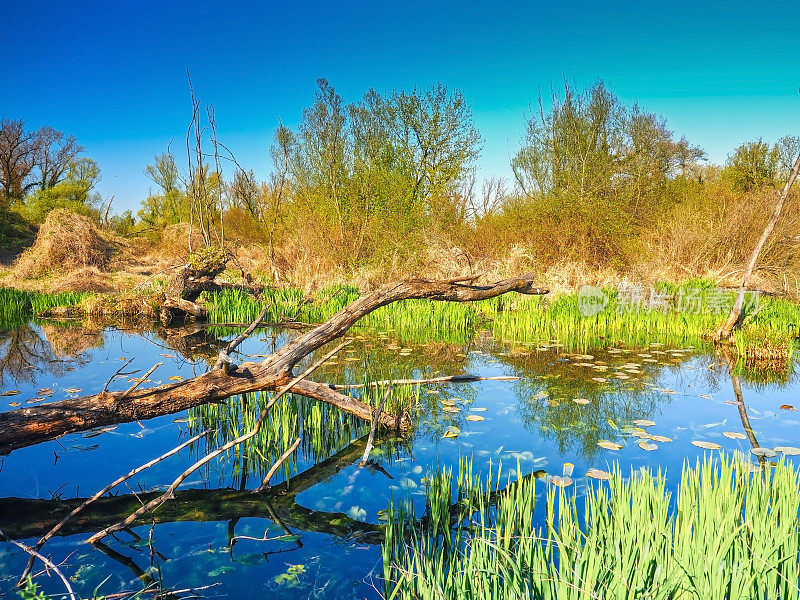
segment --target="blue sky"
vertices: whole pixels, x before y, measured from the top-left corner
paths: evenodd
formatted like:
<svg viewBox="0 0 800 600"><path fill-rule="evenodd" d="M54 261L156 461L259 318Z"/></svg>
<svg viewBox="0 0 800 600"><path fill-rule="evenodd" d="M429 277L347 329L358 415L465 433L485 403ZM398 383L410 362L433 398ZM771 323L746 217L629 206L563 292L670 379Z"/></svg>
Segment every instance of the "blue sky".
<svg viewBox="0 0 800 600"><path fill-rule="evenodd" d="M644 109L664 115L670 128L706 150L713 161L722 162L730 150L744 141L800 133L800 35L794 3L729 0L725 2L411 2L308 2L304 3L96 2L46 3L2 0L3 37L0 43L0 115L24 119L32 128L46 123L76 136L103 171L102 194L116 196L115 209L136 209L151 185L141 172L154 154L164 151L172 138L180 159L190 112L186 73L189 68L200 101L215 105L220 139L235 152L239 161L265 179L270 167L267 151L278 118L293 128L303 108L312 102L317 78L326 77L347 101L355 101L368 89L425 87L437 81L461 90L470 102L484 141L479 173L509 176L508 159L517 149L531 103L567 79L581 87L602 79L627 103L638 101Z"/></svg>

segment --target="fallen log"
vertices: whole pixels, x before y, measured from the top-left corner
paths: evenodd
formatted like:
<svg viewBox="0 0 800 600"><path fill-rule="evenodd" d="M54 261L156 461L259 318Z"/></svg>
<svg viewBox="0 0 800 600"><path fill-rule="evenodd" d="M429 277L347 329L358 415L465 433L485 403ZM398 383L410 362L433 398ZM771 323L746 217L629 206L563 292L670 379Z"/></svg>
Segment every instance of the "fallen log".
<svg viewBox="0 0 800 600"><path fill-rule="evenodd" d="M348 305L324 323L296 337L259 363L246 362L239 365L231 364L187 380L146 389L137 389L125 395L121 392L106 392L8 412L0 414L0 454L60 437L67 434L113 424L137 421L180 412L196 406L255 391L275 391L292 381L295 366L314 351L344 335L355 322L376 309L399 300L412 299L463 302L487 299L512 291L524 294L545 294L548 290L535 286L532 273L487 285L475 285L452 280L441 282L419 279L413 279L386 285ZM305 379L296 383L289 391L328 403L369 422L374 414L370 406L354 398L336 391L326 384ZM382 414L380 422L384 427L402 429L409 425L407 416Z"/></svg>

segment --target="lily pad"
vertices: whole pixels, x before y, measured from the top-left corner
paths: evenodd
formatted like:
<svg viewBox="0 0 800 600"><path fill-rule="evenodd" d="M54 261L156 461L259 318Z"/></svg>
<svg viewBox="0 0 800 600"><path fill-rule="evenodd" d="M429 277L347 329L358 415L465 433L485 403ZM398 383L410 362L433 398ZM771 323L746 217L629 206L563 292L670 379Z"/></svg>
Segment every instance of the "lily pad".
<svg viewBox="0 0 800 600"><path fill-rule="evenodd" d="M691 441L691 444L697 447L704 449L713 450L717 450L721 448L720 445L713 442L703 441L693 440L695 441Z"/></svg>
<svg viewBox="0 0 800 600"><path fill-rule="evenodd" d="M471 421L476 422L484 420L484 417L479 415L468 415L466 418L467 421Z"/></svg>
<svg viewBox="0 0 800 600"><path fill-rule="evenodd" d="M779 452L785 455L800 455L800 448L796 447L788 446L777 446L773 449L777 452Z"/></svg>
<svg viewBox="0 0 800 600"><path fill-rule="evenodd" d="M650 435L650 440L654 442L666 443L673 442L672 438L666 437L668 436L656 435Z"/></svg>
<svg viewBox="0 0 800 600"><path fill-rule="evenodd" d="M573 402L580 405L586 405L590 403L590 400L586 398L575 398L574 397Z"/></svg>
<svg viewBox="0 0 800 600"><path fill-rule="evenodd" d="M596 443L599 447L609 450L620 450L623 446L620 444L611 441L605 440L601 440Z"/></svg>
<svg viewBox="0 0 800 600"><path fill-rule="evenodd" d="M645 427L657 425L654 421L645 419L637 419L633 421L634 424L640 427Z"/></svg>
<svg viewBox="0 0 800 600"><path fill-rule="evenodd" d="M775 450L768 448L761 447L751 448L750 452L756 456L768 458L776 457L777 453Z"/></svg>
<svg viewBox="0 0 800 600"><path fill-rule="evenodd" d="M650 442L646 440L643 440L638 443L638 446L644 450L649 451L653 451L657 449L658 445Z"/></svg>
<svg viewBox="0 0 800 600"><path fill-rule="evenodd" d="M587 472L587 477L600 480L606 480L610 479L611 475L609 472L600 469L594 468L590 468Z"/></svg>
<svg viewBox="0 0 800 600"><path fill-rule="evenodd" d="M747 439L746 435L739 432L735 432L725 431L726 432L722 432L722 435L730 439Z"/></svg>
<svg viewBox="0 0 800 600"><path fill-rule="evenodd" d="M8 390L1 393L0 396L12 396L20 394L22 392L19 390Z"/></svg>

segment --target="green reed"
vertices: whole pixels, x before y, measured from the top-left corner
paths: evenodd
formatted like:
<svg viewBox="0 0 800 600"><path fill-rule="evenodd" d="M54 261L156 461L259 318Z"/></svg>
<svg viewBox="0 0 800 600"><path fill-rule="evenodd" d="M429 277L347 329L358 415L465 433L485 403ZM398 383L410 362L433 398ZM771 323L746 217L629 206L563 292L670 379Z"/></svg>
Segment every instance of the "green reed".
<svg viewBox="0 0 800 600"><path fill-rule="evenodd" d="M56 293L41 293L17 290L12 288L0 287L0 323L15 325L27 322L43 311L57 307L77 305L89 294L83 293L66 292Z"/></svg>
<svg viewBox="0 0 800 600"><path fill-rule="evenodd" d="M800 472L783 460L765 474L751 474L736 458L723 455L715 459L707 455L692 468L684 464L677 493L667 492L665 474L644 469L625 478L617 467L608 483L590 484L580 502L574 493L526 475L497 492L499 478L473 476L471 462L462 459L456 475L446 469L429 477L425 517L418 521L405 505L390 506L383 555L386 598L394 599L540 598L544 599L627 598L667 599L710 598L787 599L800 597L800 529L798 525ZM537 493L543 485L547 486L544 525L536 528L532 519Z"/></svg>
<svg viewBox="0 0 800 600"><path fill-rule="evenodd" d="M371 424L330 405L296 395L288 394L273 406L256 436L233 448L227 454L226 459L232 466L232 476L239 482L244 475L263 476L299 436L301 440L299 452L294 454L284 464L283 475L285 479L298 472L298 464L316 464L328 458L368 432ZM215 429L214 437L207 441L207 450L221 445L251 430L262 410L272 396L269 392L257 392L230 398L220 403L203 405L189 410L189 427L191 432L197 433L206 429ZM384 408L387 413L403 410L415 402L419 394L418 386L395 386ZM355 390L353 396L376 408L386 390L379 386ZM275 476L273 483L282 477ZM384 451L391 455L392 449Z"/></svg>

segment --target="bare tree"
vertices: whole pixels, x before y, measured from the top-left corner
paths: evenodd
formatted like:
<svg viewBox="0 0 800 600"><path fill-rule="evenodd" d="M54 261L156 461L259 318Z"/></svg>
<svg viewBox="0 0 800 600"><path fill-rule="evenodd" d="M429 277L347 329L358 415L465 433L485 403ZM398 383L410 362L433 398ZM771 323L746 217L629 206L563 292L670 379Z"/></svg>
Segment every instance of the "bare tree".
<svg viewBox="0 0 800 600"><path fill-rule="evenodd" d="M29 176L36 164L39 147L39 141L36 132L26 132L23 120L10 120L4 117L0 122L0 200L7 204L11 201L21 199L30 188L36 184L27 183Z"/></svg>
<svg viewBox="0 0 800 600"><path fill-rule="evenodd" d="M73 135L67 135L49 126L44 126L36 132L37 149L35 163L39 170L39 177L38 186L42 190L54 187L64 179L69 169L70 165L84 149L77 141Z"/></svg>

